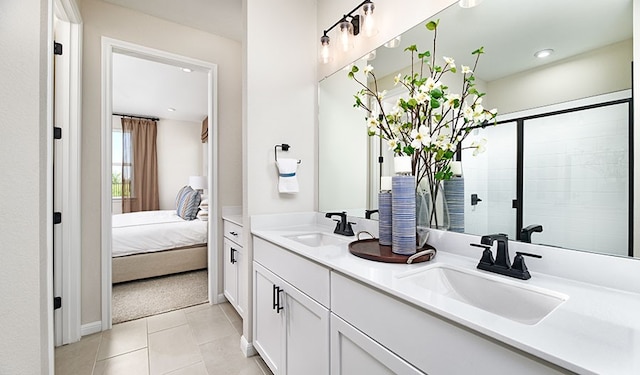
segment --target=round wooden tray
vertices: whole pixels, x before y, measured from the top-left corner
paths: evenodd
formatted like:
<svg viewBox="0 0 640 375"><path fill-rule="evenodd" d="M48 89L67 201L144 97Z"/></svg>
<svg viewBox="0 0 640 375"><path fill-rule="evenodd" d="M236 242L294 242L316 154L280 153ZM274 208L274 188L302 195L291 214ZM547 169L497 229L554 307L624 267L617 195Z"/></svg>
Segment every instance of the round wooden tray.
<svg viewBox="0 0 640 375"><path fill-rule="evenodd" d="M393 263L406 263L410 255L404 255L396 254L392 252L391 246L380 245L377 238L373 238L371 239L357 240L350 243L349 246L349 251L354 255L365 259L382 262ZM412 263L418 263L428 261L434 258L436 249L430 245L426 245L416 251L418 252L430 249L434 250L434 252L420 256L414 259Z"/></svg>

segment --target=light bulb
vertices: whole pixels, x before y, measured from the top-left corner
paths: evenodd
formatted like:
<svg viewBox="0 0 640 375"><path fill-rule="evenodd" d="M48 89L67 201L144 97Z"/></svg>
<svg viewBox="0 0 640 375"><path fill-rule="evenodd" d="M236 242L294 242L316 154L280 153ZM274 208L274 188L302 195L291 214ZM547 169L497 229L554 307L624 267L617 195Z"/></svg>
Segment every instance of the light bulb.
<svg viewBox="0 0 640 375"><path fill-rule="evenodd" d="M345 52L349 51L352 47L353 42L352 41L353 27L351 23L344 18L339 25L339 38L342 49Z"/></svg>
<svg viewBox="0 0 640 375"><path fill-rule="evenodd" d="M370 37L376 35L378 31L375 24L375 18L373 14L375 7L372 2L368 2L362 6L363 14L363 18L362 16L363 21L362 26L365 36Z"/></svg>
<svg viewBox="0 0 640 375"><path fill-rule="evenodd" d="M330 39L327 35L323 35L321 38L321 43L322 45L320 53L321 61L324 65L325 64L329 63L331 59L329 46L330 48Z"/></svg>

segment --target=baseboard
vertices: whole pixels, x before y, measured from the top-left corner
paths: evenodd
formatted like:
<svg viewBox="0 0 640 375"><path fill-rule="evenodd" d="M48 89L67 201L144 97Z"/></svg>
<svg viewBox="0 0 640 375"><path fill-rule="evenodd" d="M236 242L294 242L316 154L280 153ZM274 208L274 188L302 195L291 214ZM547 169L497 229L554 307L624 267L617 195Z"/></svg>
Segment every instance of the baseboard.
<svg viewBox="0 0 640 375"><path fill-rule="evenodd" d="M97 321L91 323L85 324L81 326L81 336L85 336L100 332L102 331L102 325L101 321Z"/></svg>
<svg viewBox="0 0 640 375"><path fill-rule="evenodd" d="M228 302L228 300L224 294L225 293L220 293L217 298L217 302L218 304Z"/></svg>
<svg viewBox="0 0 640 375"><path fill-rule="evenodd" d="M244 335L242 335L241 338L241 349L245 357L249 357L254 356L258 354L255 348L252 343L249 343L246 339Z"/></svg>

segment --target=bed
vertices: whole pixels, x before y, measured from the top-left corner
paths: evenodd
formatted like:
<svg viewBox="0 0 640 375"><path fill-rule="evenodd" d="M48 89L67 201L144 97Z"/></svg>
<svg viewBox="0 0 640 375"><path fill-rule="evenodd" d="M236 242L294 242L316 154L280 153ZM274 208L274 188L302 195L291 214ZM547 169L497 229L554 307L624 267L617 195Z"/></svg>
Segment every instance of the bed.
<svg viewBox="0 0 640 375"><path fill-rule="evenodd" d="M199 219L191 220L184 220L177 215L175 210L162 210L158 211L147 211L112 215L112 282L116 283L200 269L207 268L207 222Z"/></svg>

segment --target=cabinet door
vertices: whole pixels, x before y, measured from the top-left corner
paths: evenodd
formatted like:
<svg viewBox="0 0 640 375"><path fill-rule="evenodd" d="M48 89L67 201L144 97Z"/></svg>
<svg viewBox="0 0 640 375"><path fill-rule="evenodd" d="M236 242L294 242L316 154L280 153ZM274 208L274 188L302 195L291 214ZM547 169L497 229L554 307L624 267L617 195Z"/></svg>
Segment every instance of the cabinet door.
<svg viewBox="0 0 640 375"><path fill-rule="evenodd" d="M224 241L224 294L231 304L237 309L238 301L238 264L236 258L238 252L237 249L237 245L225 238Z"/></svg>
<svg viewBox="0 0 640 375"><path fill-rule="evenodd" d="M284 290L275 288L281 288L284 282L259 264L254 262L253 272L254 288L253 324L254 346L274 374L277 375L283 374L282 365L284 359L285 347L284 327L285 327L283 310L279 310L277 303L279 298L281 307L284 303L285 299L284 294Z"/></svg>
<svg viewBox="0 0 640 375"><path fill-rule="evenodd" d="M295 288L285 283L286 298L284 308L286 324L286 356L284 373L289 375L308 374L329 375L329 310Z"/></svg>
<svg viewBox="0 0 640 375"><path fill-rule="evenodd" d="M361 374L374 375L412 374L425 374L420 371L361 332L346 322L335 315L331 313L331 375L357 375Z"/></svg>

